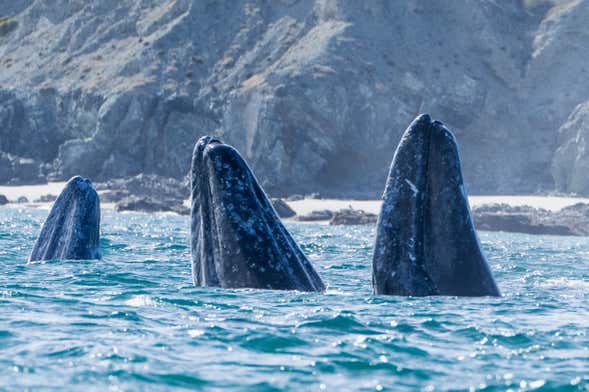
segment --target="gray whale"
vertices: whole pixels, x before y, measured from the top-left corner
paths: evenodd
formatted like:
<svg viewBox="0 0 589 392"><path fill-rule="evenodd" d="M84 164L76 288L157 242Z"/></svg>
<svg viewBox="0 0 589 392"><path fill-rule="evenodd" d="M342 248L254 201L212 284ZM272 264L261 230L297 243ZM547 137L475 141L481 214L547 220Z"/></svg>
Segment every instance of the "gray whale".
<svg viewBox="0 0 589 392"><path fill-rule="evenodd" d="M377 232L373 260L373 286L375 294L411 296L445 295L454 296L496 296L500 295L480 245L471 217L470 209L463 181L457 144L453 135L441 122L431 120L429 115L421 115L413 121L405 132L395 153L387 180L377 227Z"/></svg>
<svg viewBox="0 0 589 392"><path fill-rule="evenodd" d="M323 291L325 286L318 274L281 222L271 204L247 164L236 150L217 139L205 136L196 143L192 159L191 178L191 246L193 283L198 286L214 286L226 288L249 288L312 291Z"/></svg>
<svg viewBox="0 0 589 392"><path fill-rule="evenodd" d="M56 200L43 226L29 259L29 261L51 260L81 260L100 259L101 255L99 243L100 215L100 207L98 195L90 181L79 176L70 179L64 189Z"/></svg>

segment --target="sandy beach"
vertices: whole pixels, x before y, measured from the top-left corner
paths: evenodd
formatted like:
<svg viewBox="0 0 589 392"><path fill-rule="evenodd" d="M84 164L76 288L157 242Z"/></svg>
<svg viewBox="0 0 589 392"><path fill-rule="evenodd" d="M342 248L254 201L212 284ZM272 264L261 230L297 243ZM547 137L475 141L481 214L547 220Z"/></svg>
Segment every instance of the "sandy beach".
<svg viewBox="0 0 589 392"><path fill-rule="evenodd" d="M20 197L25 196L31 203L43 196L49 194L58 196L67 182L51 182L46 184L34 185L5 186L0 186L0 194L5 195L9 200L14 202Z"/></svg>
<svg viewBox="0 0 589 392"><path fill-rule="evenodd" d="M538 196L534 195L526 196L519 196L470 196L469 201L472 207L478 206L486 204L501 203L507 204L513 206L522 206L526 205L537 208L542 208L552 211L556 211L568 206L578 203L589 203L589 198L564 197L548 196ZM305 200L287 202L299 215L303 214L307 214L314 210L328 209L335 210L351 207L355 209L361 209L367 212L378 214L380 209L381 200L352 200L330 199L303 199Z"/></svg>
<svg viewBox="0 0 589 392"><path fill-rule="evenodd" d="M556 211L568 206L578 203L589 203L589 198L573 197L527 195L501 196L469 196L471 207L479 206L484 204L503 203L513 206L521 206L526 205L537 208L542 208L552 211ZM370 213L378 214L380 209L381 200L357 200L335 199L304 199L296 201L289 201L288 203L299 215L311 213L311 211L324 209L335 210L351 207L355 209L360 209ZM29 200L29 204L40 205L52 203L35 203L41 196L50 194L53 195L59 195L66 182L51 182L47 184L18 186L0 186L0 194L5 195L11 202L15 202L19 197L24 196ZM114 205L110 203L101 203L102 208L113 208Z"/></svg>

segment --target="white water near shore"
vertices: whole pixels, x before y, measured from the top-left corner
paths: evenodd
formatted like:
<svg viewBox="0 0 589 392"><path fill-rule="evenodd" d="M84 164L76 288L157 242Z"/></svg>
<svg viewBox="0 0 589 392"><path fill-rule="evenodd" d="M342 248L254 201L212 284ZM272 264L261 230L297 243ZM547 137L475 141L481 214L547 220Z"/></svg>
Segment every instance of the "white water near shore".
<svg viewBox="0 0 589 392"><path fill-rule="evenodd" d="M479 206L484 204L503 203L513 206L521 206L526 205L537 208L542 208L552 211L556 211L568 206L578 203L589 203L589 198L573 197L526 195L502 196L469 196L471 207ZM298 215L307 214L315 210L338 210L350 207L363 210L370 213L378 214L380 209L381 200L357 200L335 199L304 199L296 201L288 201L288 203ZM15 202L19 197L23 196L27 198L31 204L52 204L50 203L34 203L34 201L39 199L42 195L59 195L66 182L51 182L47 184L18 186L0 186L0 194L5 195L10 201ZM112 208L114 204L106 203L101 203L102 208Z"/></svg>

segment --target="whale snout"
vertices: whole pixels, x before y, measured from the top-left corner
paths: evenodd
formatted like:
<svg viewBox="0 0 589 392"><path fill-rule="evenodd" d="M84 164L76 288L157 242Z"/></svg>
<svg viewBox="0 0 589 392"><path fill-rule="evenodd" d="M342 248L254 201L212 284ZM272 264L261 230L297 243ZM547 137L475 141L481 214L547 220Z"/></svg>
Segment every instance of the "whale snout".
<svg viewBox="0 0 589 392"><path fill-rule="evenodd" d="M75 187L82 188L93 187L93 185L91 181L81 176L78 175L73 177L68 181L66 187Z"/></svg>
<svg viewBox="0 0 589 392"><path fill-rule="evenodd" d="M89 180L80 176L75 176L70 179L56 200L42 228L34 248L29 259L31 261L56 259L63 260L99 259L101 256L99 240L100 236L100 203L98 194Z"/></svg>
<svg viewBox="0 0 589 392"><path fill-rule="evenodd" d="M75 195L74 197L78 198L82 198L86 200L92 202L88 205L97 205L99 202L99 197L91 181L88 179L78 175L71 178L66 185L62 194L65 195Z"/></svg>
<svg viewBox="0 0 589 392"><path fill-rule="evenodd" d="M207 145L211 144L220 143L224 143L218 138L210 136L207 135L202 137L197 141L196 146L195 145L196 150L200 150L202 152Z"/></svg>
<svg viewBox="0 0 589 392"><path fill-rule="evenodd" d="M232 147L226 144L221 143L223 142L211 141L206 147L204 151L203 157L205 160L220 161L228 161L233 159L240 154Z"/></svg>
<svg viewBox="0 0 589 392"><path fill-rule="evenodd" d="M319 276L281 223L266 195L246 162L235 148L211 137L202 137L196 144L193 156L191 172L191 248L193 281L195 285L233 288L294 289L304 291L322 291L325 287Z"/></svg>
<svg viewBox="0 0 589 392"><path fill-rule="evenodd" d="M237 150L229 145L221 143L209 143L205 149L203 155L203 162L211 179L225 183L224 185L242 183L250 178L251 174L247 165Z"/></svg>
<svg viewBox="0 0 589 392"><path fill-rule="evenodd" d="M196 142L195 147L193 153L193 169L197 169L200 165L203 160L206 156L205 151L207 147L216 145L224 143L219 139L214 137L208 136L203 136Z"/></svg>

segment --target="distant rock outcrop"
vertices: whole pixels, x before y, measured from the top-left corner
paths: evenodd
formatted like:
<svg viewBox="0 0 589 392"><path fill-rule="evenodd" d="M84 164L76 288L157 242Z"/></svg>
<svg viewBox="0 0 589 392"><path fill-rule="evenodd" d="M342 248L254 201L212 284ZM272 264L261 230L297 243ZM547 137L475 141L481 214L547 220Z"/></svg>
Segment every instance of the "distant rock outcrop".
<svg viewBox="0 0 589 392"><path fill-rule="evenodd" d="M519 233L553 235L578 236L589 236L589 204L579 203L554 212L527 206L515 207L503 204L484 205L473 209L473 218L477 230L490 231L499 231Z"/></svg>
<svg viewBox="0 0 589 392"><path fill-rule="evenodd" d="M325 209L326 210L314 210L307 214L299 215L295 216L295 220L302 222L307 222L326 221L330 220L333 216L333 211Z"/></svg>
<svg viewBox="0 0 589 392"><path fill-rule="evenodd" d="M378 217L376 214L368 213L362 210L358 210L351 208L336 211L330 221L330 225L373 225L377 223Z"/></svg>
<svg viewBox="0 0 589 392"><path fill-rule="evenodd" d="M115 204L115 210L119 212L125 211L148 212L146 213L161 212L173 212L182 215L188 215L190 211L188 207L168 201L157 200L151 197L141 196L130 196L123 199Z"/></svg>
<svg viewBox="0 0 589 392"><path fill-rule="evenodd" d="M296 213L283 199L277 198L272 198L270 200L274 209L280 218L289 218L293 217L297 214Z"/></svg>
<svg viewBox="0 0 589 392"><path fill-rule="evenodd" d="M102 183L95 184L98 191L107 191L108 199L112 201L118 201L127 196L145 196L157 199L170 199L180 201L188 199L190 195L189 188L187 183L176 179L150 174L139 174L139 175L131 177L117 179Z"/></svg>
<svg viewBox="0 0 589 392"><path fill-rule="evenodd" d="M39 198L33 201L36 203L50 203L56 201L57 197L56 195L51 194L47 194L39 197Z"/></svg>
<svg viewBox="0 0 589 392"><path fill-rule="evenodd" d="M547 12L545 7L526 8L521 1L382 1L298 0L259 2L244 0L169 0L142 2L137 0L63 1L0 0L0 11L9 24L0 35L0 151L30 162L35 167L18 169L0 158L0 182L34 182L36 176L64 179L76 173L101 181L147 173L182 179L187 174L194 140L205 134L217 134L243 152L265 190L277 195L318 192L323 196L374 197L380 193L392 151L405 127L418 112L428 112L446 122L455 131L461 146L465 180L471 193L526 193L555 188L550 168L569 164L553 154L561 145L556 133L576 105L589 100L589 80L586 76L589 52L589 1L563 0Z"/></svg>
<svg viewBox="0 0 589 392"><path fill-rule="evenodd" d="M329 221L330 225L363 225L376 224L378 217L377 215L360 210L355 209L351 208L342 209L338 211L324 210L316 210L304 215L300 215L296 216L295 220L303 222L308 222Z"/></svg>
<svg viewBox="0 0 589 392"><path fill-rule="evenodd" d="M166 212L175 212L183 215L188 214L189 210L183 203L189 196L189 192L188 185L184 182L171 178L164 177L156 175L149 175L141 174L136 176L122 179L111 180L105 183L96 184L97 191L101 192L101 200L104 202L116 203L114 208L118 211Z"/></svg>

